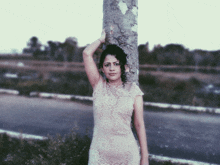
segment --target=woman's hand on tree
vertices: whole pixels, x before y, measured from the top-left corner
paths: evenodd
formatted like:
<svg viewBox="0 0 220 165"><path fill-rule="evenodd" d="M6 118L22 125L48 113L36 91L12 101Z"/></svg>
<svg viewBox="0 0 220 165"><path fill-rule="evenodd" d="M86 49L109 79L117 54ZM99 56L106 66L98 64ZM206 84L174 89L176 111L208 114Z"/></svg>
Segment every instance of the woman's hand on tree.
<svg viewBox="0 0 220 165"><path fill-rule="evenodd" d="M106 35L105 30L104 28L101 34L101 37L98 39L102 42L100 43L105 43Z"/></svg>

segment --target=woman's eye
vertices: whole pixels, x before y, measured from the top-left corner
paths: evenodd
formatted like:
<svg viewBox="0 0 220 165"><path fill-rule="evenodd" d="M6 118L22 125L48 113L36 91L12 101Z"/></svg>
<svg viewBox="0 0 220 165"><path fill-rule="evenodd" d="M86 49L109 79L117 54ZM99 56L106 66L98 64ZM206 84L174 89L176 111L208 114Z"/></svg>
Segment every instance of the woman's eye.
<svg viewBox="0 0 220 165"><path fill-rule="evenodd" d="M118 66L121 64L119 63L115 63L112 65ZM112 64L106 64L103 66L108 67Z"/></svg>

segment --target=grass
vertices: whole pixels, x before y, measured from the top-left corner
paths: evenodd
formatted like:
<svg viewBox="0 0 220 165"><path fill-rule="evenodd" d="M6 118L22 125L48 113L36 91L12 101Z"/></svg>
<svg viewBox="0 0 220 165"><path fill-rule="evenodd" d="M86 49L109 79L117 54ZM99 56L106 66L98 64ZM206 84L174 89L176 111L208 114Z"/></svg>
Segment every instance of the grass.
<svg viewBox="0 0 220 165"><path fill-rule="evenodd" d="M58 134L57 136L53 137L48 136L48 140L28 140L22 139L12 138L5 134L0 134L0 164L3 165L88 165L88 155L89 149L91 142L90 138L87 136L81 136L77 135L73 130L71 133L63 137ZM160 162L150 159L150 165L176 165L170 161Z"/></svg>
<svg viewBox="0 0 220 165"><path fill-rule="evenodd" d="M87 96L91 96L92 94L92 88L89 82L85 73L75 72L67 72L63 73L52 73L53 77L57 79L57 81L54 81L50 79L46 80L44 80L40 78L33 80L15 80L5 79L0 82L0 88L15 89L19 91L21 95L29 95L29 93L33 91L42 92L58 93L67 94L71 94Z"/></svg>
<svg viewBox="0 0 220 165"><path fill-rule="evenodd" d="M74 165L84 165L88 164L88 154L89 148L91 141L86 135L82 137L73 132L68 135L61 137L59 134L55 137L51 137L47 140L42 141L38 140L29 140L12 138L4 134L0 134L0 158L1 156L0 164L3 165L19 164L23 165L33 165L44 164L57 165L55 164L64 165L69 165L67 164Z"/></svg>
<svg viewBox="0 0 220 165"><path fill-rule="evenodd" d="M188 105L192 104L192 101L195 94L196 89L200 84L199 80L193 79L187 81L174 79L172 79L160 80L160 79L156 77L149 74L144 75L140 76L139 80L140 84L140 88L145 92L144 99L145 101L156 102L161 102L175 104L183 104Z"/></svg>
<svg viewBox="0 0 220 165"><path fill-rule="evenodd" d="M206 83L198 79L193 77L189 78L182 78L162 76L147 73L145 74L139 74L139 81L140 87L144 93L144 101L156 102L160 102L174 104L193 105L193 99L200 96L197 95L197 89L203 86ZM92 88L89 82L85 72L50 72L52 78L46 80L41 77L37 78L33 80L16 80L4 79L0 81L0 88L15 89L19 91L20 95L24 95L28 96L31 91L42 92L68 94L87 96L92 96ZM205 106L214 107L220 107L220 96L215 96L209 95L202 98L202 102L204 102Z"/></svg>

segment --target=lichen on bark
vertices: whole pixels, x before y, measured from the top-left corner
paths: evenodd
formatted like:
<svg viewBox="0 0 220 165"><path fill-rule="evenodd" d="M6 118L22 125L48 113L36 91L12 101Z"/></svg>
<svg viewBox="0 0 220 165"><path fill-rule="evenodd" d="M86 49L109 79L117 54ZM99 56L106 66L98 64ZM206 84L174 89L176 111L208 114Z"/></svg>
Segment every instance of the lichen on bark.
<svg viewBox="0 0 220 165"><path fill-rule="evenodd" d="M137 32L137 25L138 9L137 0L103 0L103 27L106 31L107 36L106 39L106 44L115 44L122 48L128 56L127 58L129 69L129 73L127 74L128 80L129 81L138 83L138 70L139 68L137 40L138 33Z"/></svg>

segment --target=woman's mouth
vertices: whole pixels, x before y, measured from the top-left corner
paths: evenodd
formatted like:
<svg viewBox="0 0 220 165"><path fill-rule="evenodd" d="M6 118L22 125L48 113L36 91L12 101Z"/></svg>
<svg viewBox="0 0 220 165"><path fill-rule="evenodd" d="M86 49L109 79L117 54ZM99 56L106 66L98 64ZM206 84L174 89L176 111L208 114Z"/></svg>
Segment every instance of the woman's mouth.
<svg viewBox="0 0 220 165"><path fill-rule="evenodd" d="M110 76L112 76L116 75L116 73L109 73Z"/></svg>

